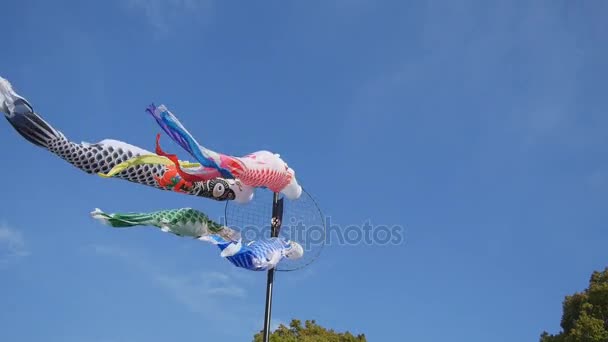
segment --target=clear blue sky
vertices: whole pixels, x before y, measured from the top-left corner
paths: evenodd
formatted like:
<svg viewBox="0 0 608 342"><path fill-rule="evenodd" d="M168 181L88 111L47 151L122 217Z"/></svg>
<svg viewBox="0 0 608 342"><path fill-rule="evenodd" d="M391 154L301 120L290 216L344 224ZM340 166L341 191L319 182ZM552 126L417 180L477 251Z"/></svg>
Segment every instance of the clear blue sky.
<svg viewBox="0 0 608 342"><path fill-rule="evenodd" d="M288 322L291 318L314 319L326 327L365 333L371 341L535 341L543 330L558 332L563 296L584 288L592 271L608 265L608 134L608 83L608 3L601 1L504 1L393 1L356 0L227 2L208 0L3 1L0 73L31 101L41 115L73 140L95 142L109 137L151 149L158 128L143 111L150 102L167 104L200 141L221 152L240 155L264 148L281 153L335 224L394 224L406 227L406 242L396 246L330 244L318 262L302 272L278 274L275 295L274 322ZM140 211L189 206L220 216L223 204L85 174L22 139L6 122L0 125L3 166L0 171L0 341L120 342L153 341L247 341L262 326L265 274L236 269L206 245L149 230L117 231L100 225L87 215L96 206L108 211Z"/></svg>

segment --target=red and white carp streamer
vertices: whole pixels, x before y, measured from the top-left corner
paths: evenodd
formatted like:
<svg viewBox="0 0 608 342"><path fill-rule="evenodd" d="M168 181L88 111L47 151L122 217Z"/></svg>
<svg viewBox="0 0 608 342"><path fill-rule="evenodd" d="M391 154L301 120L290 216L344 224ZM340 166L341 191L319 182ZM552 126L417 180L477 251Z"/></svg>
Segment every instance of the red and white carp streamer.
<svg viewBox="0 0 608 342"><path fill-rule="evenodd" d="M295 177L295 173L278 154L267 151L257 151L242 157L236 157L216 152L201 146L181 123L164 105L158 106L151 105L147 110L155 119L164 131L177 143L194 157L204 167L217 169L222 177L232 179L237 179L246 186L267 188L274 192L281 193L291 200L298 199L302 193L302 188ZM157 140L156 153L175 159L173 155L165 153L160 147ZM196 175L186 175L187 171L181 170L182 177L188 178L193 181L201 178ZM175 165L179 170L180 166L176 161Z"/></svg>

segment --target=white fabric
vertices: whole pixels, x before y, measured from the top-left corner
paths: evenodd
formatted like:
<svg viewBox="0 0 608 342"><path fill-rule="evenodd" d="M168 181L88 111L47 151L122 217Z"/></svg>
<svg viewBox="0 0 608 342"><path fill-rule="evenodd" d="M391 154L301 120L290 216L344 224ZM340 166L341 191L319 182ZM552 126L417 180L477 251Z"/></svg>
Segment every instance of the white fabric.
<svg viewBox="0 0 608 342"><path fill-rule="evenodd" d="M12 86L9 81L1 77L0 78L0 109L9 116L14 110L14 102L18 99L24 99L16 93L12 88Z"/></svg>

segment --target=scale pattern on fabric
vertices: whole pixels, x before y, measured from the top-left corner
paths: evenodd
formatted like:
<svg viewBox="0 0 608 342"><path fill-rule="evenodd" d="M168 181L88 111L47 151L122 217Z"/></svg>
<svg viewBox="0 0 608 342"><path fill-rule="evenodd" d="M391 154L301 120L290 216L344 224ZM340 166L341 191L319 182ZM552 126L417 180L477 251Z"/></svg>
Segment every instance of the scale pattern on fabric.
<svg viewBox="0 0 608 342"><path fill-rule="evenodd" d="M244 245L238 253L234 255L226 257L233 265L243 268L255 271L262 271L267 270L276 266L272 261L274 254L281 254L287 247L286 242L280 238L269 238L271 239L266 239L255 241L247 245ZM220 249L226 248L227 245L219 245ZM275 260L279 261L280 259Z"/></svg>
<svg viewBox="0 0 608 342"><path fill-rule="evenodd" d="M139 226L152 226L160 228L164 231L172 233L179 236L187 236L197 238L205 237L211 234L216 234L223 241L236 241L240 239L240 234L236 231L212 221L207 215L197 210L190 208L181 208L179 209L162 210L148 213L117 213L107 214L100 209L96 209L91 214L92 217L99 220L112 227L119 228L125 228ZM209 238L204 241L210 241L213 239Z"/></svg>
<svg viewBox="0 0 608 342"><path fill-rule="evenodd" d="M279 192L289 184L293 178L291 174L287 172L281 172L276 170L259 168L257 169L249 168L241 174L238 174L239 179L250 186L259 187L264 186L269 188L274 192Z"/></svg>
<svg viewBox="0 0 608 342"><path fill-rule="evenodd" d="M33 144L43 147L78 168L89 174L108 173L113 167L134 157L142 155L153 155L153 153L133 145L120 141L108 139L93 144L85 143L78 144L69 140L60 132L51 126L38 115L25 100L19 99L15 102L15 110L5 117L17 131L21 135ZM235 192L231 189L231 185L225 179L219 178L198 182L185 182L176 171L173 165L166 166L161 164L147 164L132 166L114 176L132 182L167 190L182 192L187 194L221 200L235 200Z"/></svg>
<svg viewBox="0 0 608 342"><path fill-rule="evenodd" d="M152 213L153 221L165 223L169 225L182 226L190 224L201 224L211 232L216 233L220 232L224 227L209 219L207 215L191 208L179 208L181 209L159 211Z"/></svg>

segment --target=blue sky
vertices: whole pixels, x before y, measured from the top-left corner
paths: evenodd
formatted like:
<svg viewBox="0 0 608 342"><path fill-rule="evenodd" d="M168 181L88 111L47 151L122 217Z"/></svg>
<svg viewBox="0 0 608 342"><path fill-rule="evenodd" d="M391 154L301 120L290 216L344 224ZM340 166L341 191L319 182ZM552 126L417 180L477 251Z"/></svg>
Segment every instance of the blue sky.
<svg viewBox="0 0 608 342"><path fill-rule="evenodd" d="M607 266L608 126L606 87L608 72L607 3L601 1L417 2L359 0L226 2L210 0L41 1L4 2L0 73L30 100L40 114L74 141L97 141L113 137L151 150L158 127L143 111L150 102L167 104L201 142L219 151L239 155L266 148L281 154L298 174L301 183L313 193L335 225L387 224L405 227L405 242L398 245L329 245L319 261L301 272L277 274L273 323L288 322L291 318L314 319L326 327L366 334L371 341L535 341L543 330L558 332L563 296L585 288L591 272ZM142 211L190 205L219 218L224 204L87 175L24 140L6 123L0 125L0 144L4 147L0 215L0 341L124 342L248 340L262 326L265 274L236 269L206 245L149 230L116 231L93 222L87 214L96 207L109 211Z"/></svg>

